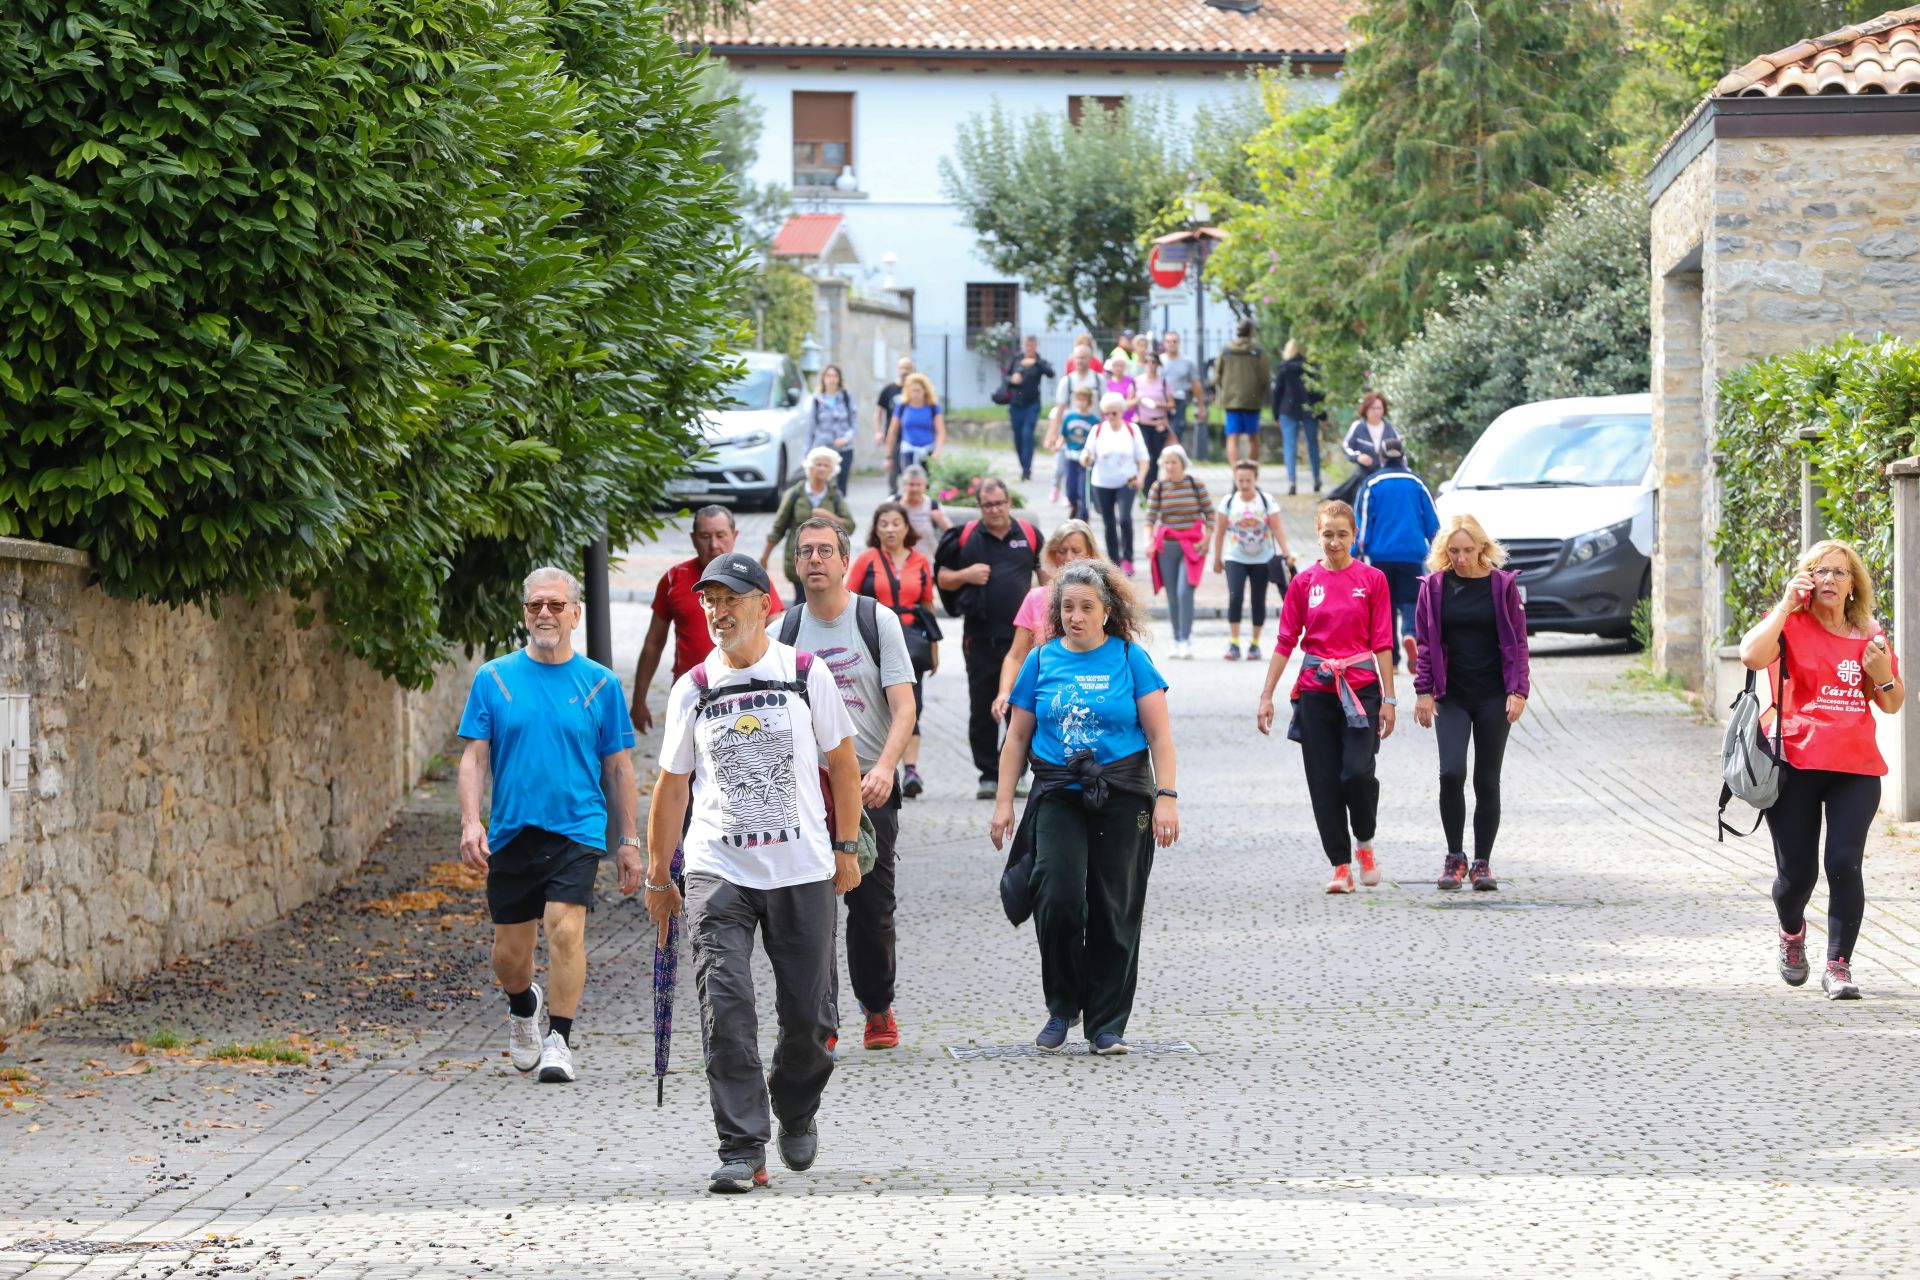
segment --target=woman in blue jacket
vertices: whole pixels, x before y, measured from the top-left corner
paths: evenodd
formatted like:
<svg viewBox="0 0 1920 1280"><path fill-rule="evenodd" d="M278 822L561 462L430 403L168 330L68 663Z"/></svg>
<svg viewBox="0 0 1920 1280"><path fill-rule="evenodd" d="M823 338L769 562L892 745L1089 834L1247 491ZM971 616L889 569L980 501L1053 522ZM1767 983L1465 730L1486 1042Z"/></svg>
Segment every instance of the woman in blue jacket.
<svg viewBox="0 0 1920 1280"><path fill-rule="evenodd" d="M1526 623L1517 574L1503 569L1507 554L1469 513L1451 516L1433 539L1416 609L1415 720L1422 728L1436 728L1440 755L1440 814L1448 850L1437 889L1458 890L1466 878L1477 891L1497 889L1489 862L1500 819L1500 773L1509 729L1523 714L1531 688ZM1473 859L1470 870L1464 848L1468 745L1473 747Z"/></svg>

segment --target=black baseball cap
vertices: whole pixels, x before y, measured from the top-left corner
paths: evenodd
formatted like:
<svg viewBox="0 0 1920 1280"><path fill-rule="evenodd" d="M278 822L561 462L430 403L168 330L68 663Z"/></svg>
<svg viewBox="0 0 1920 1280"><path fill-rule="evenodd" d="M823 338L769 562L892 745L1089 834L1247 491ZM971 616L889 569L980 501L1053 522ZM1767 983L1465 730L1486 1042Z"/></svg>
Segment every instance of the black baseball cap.
<svg viewBox="0 0 1920 1280"><path fill-rule="evenodd" d="M754 557L735 552L715 557L695 584L695 590L717 583L737 592L757 591L771 594L771 585L767 572Z"/></svg>

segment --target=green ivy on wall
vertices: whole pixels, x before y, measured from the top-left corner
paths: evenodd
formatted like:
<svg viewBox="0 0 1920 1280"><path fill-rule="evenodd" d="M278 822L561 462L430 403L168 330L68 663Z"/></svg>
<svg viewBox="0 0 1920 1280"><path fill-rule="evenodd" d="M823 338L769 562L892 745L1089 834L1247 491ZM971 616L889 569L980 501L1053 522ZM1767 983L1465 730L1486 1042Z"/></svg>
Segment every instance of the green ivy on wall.
<svg viewBox="0 0 1920 1280"><path fill-rule="evenodd" d="M1800 491L1802 462L1810 464L1828 536L1853 543L1873 574L1877 612L1884 623L1892 618L1892 506L1887 464L1920 452L1920 344L1882 336L1870 342L1848 337L1829 345L1750 363L1723 380L1719 388L1716 459L1722 514L1712 540L1717 558L1729 570L1727 598L1733 616L1727 639L1746 631L1777 600L1800 550ZM1803 427L1818 431L1818 439L1799 439Z"/></svg>

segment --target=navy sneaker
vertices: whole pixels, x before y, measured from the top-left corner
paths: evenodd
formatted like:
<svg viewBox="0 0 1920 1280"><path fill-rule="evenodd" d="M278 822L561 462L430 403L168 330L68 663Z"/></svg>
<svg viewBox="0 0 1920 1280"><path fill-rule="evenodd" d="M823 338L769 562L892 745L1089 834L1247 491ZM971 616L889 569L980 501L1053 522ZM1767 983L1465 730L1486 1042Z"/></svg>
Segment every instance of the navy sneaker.
<svg viewBox="0 0 1920 1280"><path fill-rule="evenodd" d="M1130 1053L1130 1049L1118 1033L1106 1032L1097 1035L1093 1042L1092 1053L1102 1056L1118 1056Z"/></svg>
<svg viewBox="0 0 1920 1280"><path fill-rule="evenodd" d="M1070 1025L1068 1020L1054 1015L1047 1022L1035 1038L1035 1044L1043 1053L1058 1053L1065 1043Z"/></svg>

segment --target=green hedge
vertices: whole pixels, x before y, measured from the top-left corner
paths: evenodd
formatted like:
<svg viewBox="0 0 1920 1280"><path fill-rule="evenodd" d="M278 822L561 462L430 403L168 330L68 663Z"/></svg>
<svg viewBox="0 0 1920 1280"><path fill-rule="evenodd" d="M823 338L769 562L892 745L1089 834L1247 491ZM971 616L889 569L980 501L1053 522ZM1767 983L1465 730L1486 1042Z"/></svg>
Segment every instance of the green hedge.
<svg viewBox="0 0 1920 1280"><path fill-rule="evenodd" d="M1920 344L1883 337L1870 342L1848 337L1825 347L1753 362L1723 380L1719 388L1716 458L1722 516L1712 539L1717 558L1729 571L1728 601L1734 618L1726 639L1744 632L1777 601L1800 550L1801 463L1809 462L1822 493L1822 517L1830 536L1852 542L1873 574L1878 612L1884 621L1891 618L1892 505L1886 465L1920 451ZM1817 440L1801 441L1797 432L1810 426L1821 433Z"/></svg>
<svg viewBox="0 0 1920 1280"><path fill-rule="evenodd" d="M604 523L618 544L641 530L726 372L737 264L726 186L707 156L714 106L695 104L694 65L664 32L659 11L628 0L370 0L317 6L300 0L15 0L0 19L0 530L84 548L106 590L162 602L211 604L230 592L325 592L329 617L350 649L406 683L424 683L452 645L496 646L518 628L518 576L539 560L569 562Z"/></svg>

